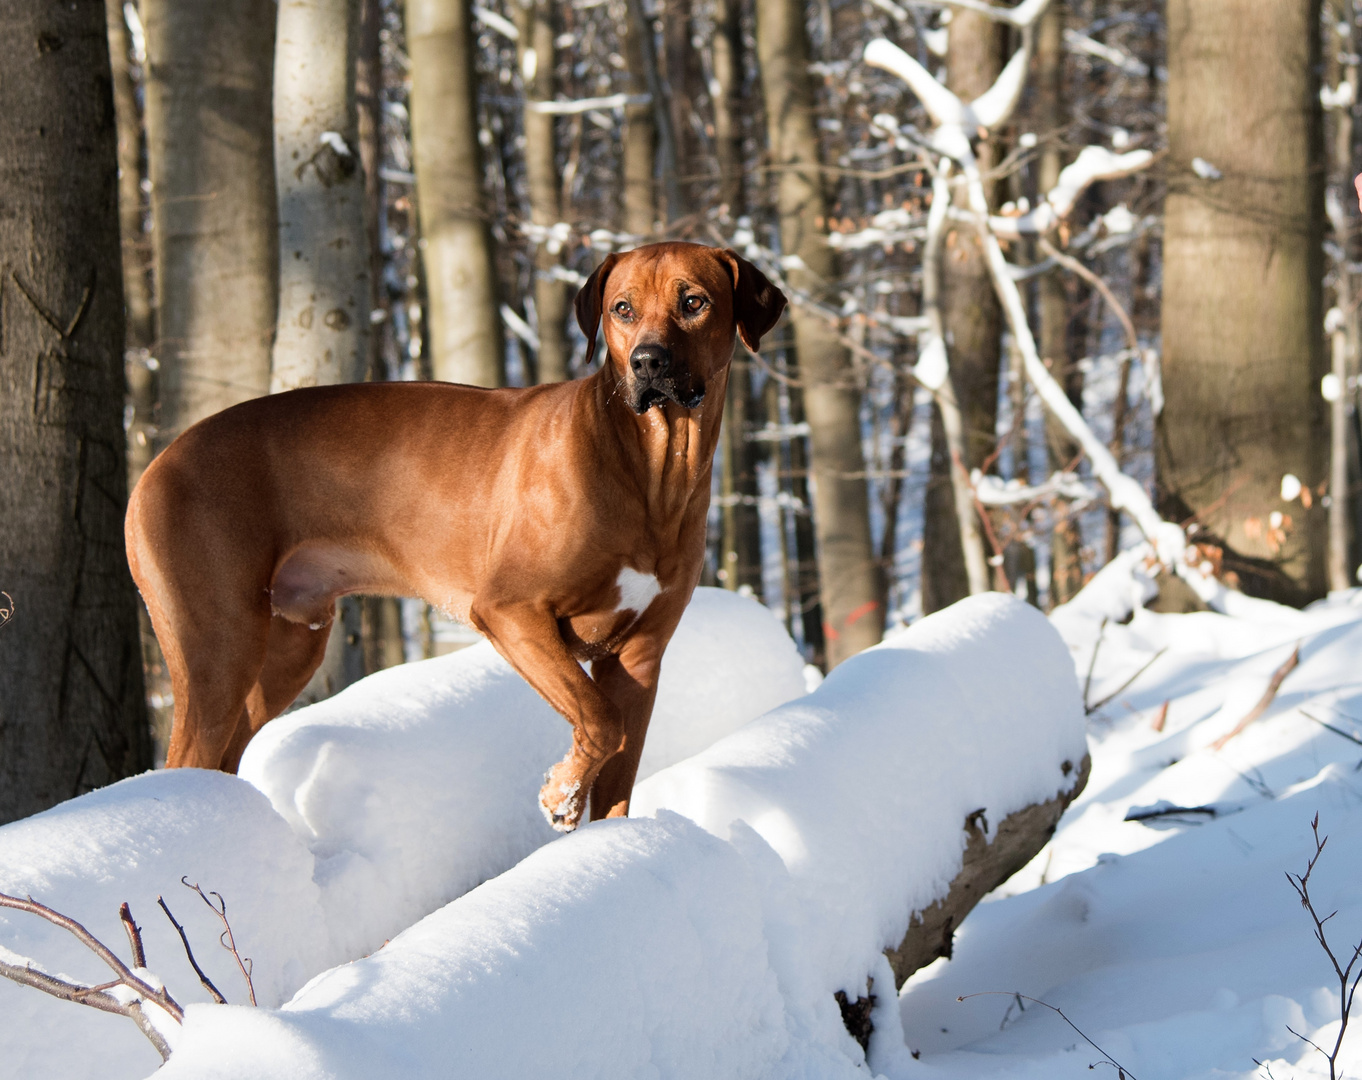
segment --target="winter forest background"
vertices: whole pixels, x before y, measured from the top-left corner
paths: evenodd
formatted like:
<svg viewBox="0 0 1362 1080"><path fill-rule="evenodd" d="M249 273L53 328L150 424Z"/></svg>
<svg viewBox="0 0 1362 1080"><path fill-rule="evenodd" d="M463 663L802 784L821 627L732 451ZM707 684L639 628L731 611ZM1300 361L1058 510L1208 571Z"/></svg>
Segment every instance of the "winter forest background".
<svg viewBox="0 0 1362 1080"><path fill-rule="evenodd" d="M1076 1076L1099 1063L1133 1079L1337 1077L1362 1068L1362 1041L1344 1039L1358 977L1362 838L1359 529L1357 94L1362 22L1348 0L846 0L0 0L0 824L0 1075L145 1076L273 1077L625 1075L907 1079ZM153 455L198 419L253 396L340 381L436 379L514 386L583 376L586 349L570 300L605 253L667 237L733 247L781 285L792 305L757 355L735 350L702 584L668 651L631 817L558 837L533 798L569 730L486 643L417 600L346 598L303 706L253 739L238 775L161 769L173 702L159 653L127 571L121 528L128 492ZM146 935L118 987L82 945L13 898L30 895L81 920L118 954L134 909ZM225 996L198 984L157 904L165 896ZM179 881L217 895L254 967L212 945L223 926Z"/></svg>
<svg viewBox="0 0 1362 1080"><path fill-rule="evenodd" d="M2 155L6 443L3 587L23 631L5 642L0 815L10 819L145 767L168 734L169 690L144 616L138 643L118 524L128 484L159 448L200 417L259 393L342 380L431 378L509 386L582 375L585 349L569 300L603 252L664 236L734 246L781 283L795 304L759 356L736 352L704 582L751 593L779 613L809 661L828 669L896 625L984 589L1012 590L1047 610L1064 600L1160 515L1187 528L1192 560L1248 592L1298 605L1350 584L1356 563L1356 204L1351 195L1358 26L1351 0L1029 1L1021 5L885 0L612 0L462 5L448 0L108 4L105 24L84 0L71 10L8 8ZM463 645L466 632L415 602L347 600L313 700L379 668ZM1027 351L1044 366L1095 436L1083 445L1027 377ZM1144 489L1114 500L1095 443ZM1012 284L990 279L983 220ZM1195 604L1190 592L1169 587L1165 604Z"/></svg>

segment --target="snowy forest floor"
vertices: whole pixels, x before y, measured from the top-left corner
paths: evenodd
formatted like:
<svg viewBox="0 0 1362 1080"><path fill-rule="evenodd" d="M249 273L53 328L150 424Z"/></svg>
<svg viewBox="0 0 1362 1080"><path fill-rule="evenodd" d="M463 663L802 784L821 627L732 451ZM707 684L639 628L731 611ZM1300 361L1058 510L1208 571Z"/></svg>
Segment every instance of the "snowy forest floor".
<svg viewBox="0 0 1362 1080"><path fill-rule="evenodd" d="M1056 1006L1138 1080L1329 1076L1326 1058L1287 1029L1332 1050L1340 1024L1340 985L1285 874L1302 874L1313 851L1312 817L1329 840L1310 884L1322 917L1338 910L1325 929L1344 965L1362 934L1362 590L1339 594L1302 612L1231 595L1228 614L1162 615L1138 608L1128 623L1119 624L1131 563L1127 557L1102 575L1077 602L1051 616L1070 647L1080 679L1092 670L1088 701L1099 702L1142 673L1089 717L1092 777L1045 850L966 919L957 936L954 956L920 972L905 986L900 1002L906 1041L922 1058L892 1073L908 1076L1040 1078L1077 1077L1102 1057L1055 1013L1008 996L967 997L987 991L1017 991ZM1270 679L1299 646L1299 659L1265 713L1220 749L1214 747L1262 698ZM1348 1033L1338 1065L1353 1077L1362 1069L1361 1018Z"/></svg>
<svg viewBox="0 0 1362 1080"><path fill-rule="evenodd" d="M251 944L263 1009L191 1004L166 1077L524 1076L551 1069L572 1077L886 1077L890 1080L1081 1077L1106 1054L1134 1080L1283 1079L1329 1076L1326 1059L1293 1032L1331 1048L1339 1032L1339 983L1285 874L1306 871L1315 814L1329 840L1310 882L1331 942L1345 964L1362 929L1362 589L1337 595L1302 612L1228 593L1225 614L1158 615L1140 606L1152 589L1137 552L1126 552L1048 621L1010 597L975 598L848 664L807 698L798 656L768 612L731 594L702 589L668 659L650 769L635 801L638 819L555 840L532 805L539 774L564 741L563 723L485 648L388 672L265 731L237 778L208 773L147 774L0 830L0 888L40 895L117 943L116 903L129 898L147 934L149 962L184 1000L200 1001L151 899L164 890L221 986L240 981L213 945L212 918L171 893L182 873L229 896L237 939ZM1041 854L963 921L952 955L910 978L895 1007L883 967L867 1064L841 1028L827 985L849 985L905 903L918 904L958 856L954 822L987 799L992 819L1035 800L1083 740L1073 684L1084 686L1092 777ZM1 984L0 1076L146 1076L156 1057L130 1023ZM99 968L24 916L0 918L0 959L28 956L93 983ZM1252 710L1295 649L1300 655L1259 717L1217 748ZM1343 1073L1362 1071L1362 1019L1338 1059ZM451 760L477 766L477 785L450 784ZM1062 1009L1074 1027L1014 991Z"/></svg>

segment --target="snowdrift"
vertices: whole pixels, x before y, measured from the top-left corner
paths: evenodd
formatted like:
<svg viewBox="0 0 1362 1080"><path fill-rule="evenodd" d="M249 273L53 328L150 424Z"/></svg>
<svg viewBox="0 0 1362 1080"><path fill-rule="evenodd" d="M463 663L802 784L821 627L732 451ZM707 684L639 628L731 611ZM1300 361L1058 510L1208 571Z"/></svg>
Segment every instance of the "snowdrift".
<svg viewBox="0 0 1362 1080"><path fill-rule="evenodd" d="M221 926L199 899L179 884L182 876L224 896L237 941L253 961L259 1003L278 1007L316 973L371 951L412 923L558 836L544 822L535 802L543 771L569 746L570 728L486 645L479 645L451 655L383 672L324 702L274 720L249 747L239 777L193 770L145 774L0 829L0 891L33 897L77 919L122 954L127 946L116 913L126 899L145 934L149 964L182 1003L209 1000L190 968L174 930L155 905L161 894L189 933L201 965L232 1002L247 997L233 959L216 945ZM699 589L666 655L645 763L654 768L728 733L761 713L804 692L803 661L780 625L760 604L721 590ZM157 1065L156 1053L131 1023L0 981L0 1077L139 1077ZM51 972L89 983L104 982L107 969L66 933L24 913L0 911L0 947Z"/></svg>
<svg viewBox="0 0 1362 1080"><path fill-rule="evenodd" d="M1224 613L1156 614L1140 606L1152 592L1141 549L1110 563L1076 599L1050 616L1069 646L1078 673L1092 672L1090 701L1117 695L1090 718L1093 766L1087 789L1070 808L1050 846L962 924L951 959L921 970L902 989L900 1012L907 1046L922 1056L881 1062L887 1075L898 1078L1043 1080L1084 1075L1099 1055L1056 1015L1003 994L957 999L982 992L1021 991L1059 1008L1139 1080L1304 1080L1329 1076L1326 1060L1286 1028L1332 1049L1341 1024L1338 982L1284 873L1301 873L1315 848L1309 823L1316 812L1329 841L1310 883L1322 916L1338 909L1327 929L1345 963L1362 933L1362 680L1362 589L1334 595L1302 612L1222 591ZM1275 672L1299 645L1300 658L1263 714L1224 746L1216 746L1261 699ZM1338 1066L1350 1076L1362 1071L1362 1030L1356 1008Z"/></svg>
<svg viewBox="0 0 1362 1080"><path fill-rule="evenodd" d="M576 1077L841 1077L857 1075L865 1057L844 1029L832 992L864 995L867 975L892 988L884 947L899 943L913 910L941 892L961 865L964 816L983 805L998 816L1053 796L1086 748L1077 686L1068 652L1040 614L1011 597L995 595L966 600L846 663L812 695L778 709L639 785L637 818L593 825L544 848L405 931L375 954L320 975L280 1009L192 1008L163 1077L539 1076L551 1071ZM902 1044L891 993L874 1014L881 1039Z"/></svg>

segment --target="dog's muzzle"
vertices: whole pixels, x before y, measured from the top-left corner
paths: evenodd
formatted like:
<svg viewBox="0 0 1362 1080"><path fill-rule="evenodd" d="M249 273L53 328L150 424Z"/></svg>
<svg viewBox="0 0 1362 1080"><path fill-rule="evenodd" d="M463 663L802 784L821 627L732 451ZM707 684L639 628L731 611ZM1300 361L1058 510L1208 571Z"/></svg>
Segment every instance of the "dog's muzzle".
<svg viewBox="0 0 1362 1080"><path fill-rule="evenodd" d="M692 409L700 405L704 398L704 388L694 384L688 373L676 377L673 371L673 358L670 350L664 345L652 343L637 345L629 356L631 383L628 401L632 409L639 415L669 399L687 409Z"/></svg>

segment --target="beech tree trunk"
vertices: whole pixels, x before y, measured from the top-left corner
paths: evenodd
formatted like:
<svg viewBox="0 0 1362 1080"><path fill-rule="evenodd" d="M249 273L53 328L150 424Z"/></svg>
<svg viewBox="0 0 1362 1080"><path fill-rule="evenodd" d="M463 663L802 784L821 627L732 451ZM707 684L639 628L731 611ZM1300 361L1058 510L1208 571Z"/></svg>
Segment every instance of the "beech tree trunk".
<svg viewBox="0 0 1362 1080"><path fill-rule="evenodd" d="M1052 138L1043 147L1038 166L1038 200L1055 187L1062 168L1068 163L1056 137L1065 124L1063 93L1064 61L1064 4L1053 0L1038 29L1036 54L1039 125L1042 133ZM1079 357L1071 346L1070 322L1071 300L1068 281L1058 269L1042 276L1039 282L1040 354L1075 406L1082 410L1083 377L1076 364ZM1056 605L1067 602L1082 588L1081 537L1078 520L1067 515L1069 502L1056 499L1055 512L1059 517L1051 536L1050 603ZM1051 473L1069 467L1078 455L1080 449L1061 424L1047 411L1044 417L1048 466Z"/></svg>
<svg viewBox="0 0 1362 1080"><path fill-rule="evenodd" d="M829 668L880 640L884 623L882 572L870 531L869 502L859 418L860 397L848 349L840 343L837 328L806 304L792 303L790 311L803 386L803 406L811 429L811 466L827 662ZM794 0L757 0L757 44L766 109L772 164L777 167L776 198L784 257L798 256L804 267L787 271L790 287L815 297L837 277L834 255L826 242L827 201L822 185L814 87L808 69L810 50L802 5Z"/></svg>
<svg viewBox="0 0 1362 1080"><path fill-rule="evenodd" d="M368 365L370 296L369 263L364 216L364 178L359 155L355 78L359 25L358 0L279 0L273 101L276 175L279 207L279 308L271 377L271 392L363 380Z"/></svg>
<svg viewBox="0 0 1362 1080"><path fill-rule="evenodd" d="M1226 544L1224 564L1252 594L1300 605L1326 593L1326 514L1318 497L1327 478L1329 417L1318 387L1327 368L1322 329L1322 229L1324 168L1319 73L1319 0L1171 0L1167 6L1169 160L1164 242L1163 385L1166 404L1156 429L1157 496L1161 514L1176 521L1194 517L1205 532ZM1283 475L1290 473L1312 490L1311 507L1281 499Z"/></svg>
<svg viewBox="0 0 1362 1080"><path fill-rule="evenodd" d="M412 144L417 180L416 190L429 314L430 364L435 379L484 386L504 385L504 351L493 248L484 193L469 0L406 0L406 33L410 59Z"/></svg>
<svg viewBox="0 0 1362 1080"><path fill-rule="evenodd" d="M527 5L518 1L513 5L520 34L518 50L526 105L523 116L525 142L524 155L530 199L531 221L548 229L561 219L561 181L556 159L554 115L539 113L528 107L531 103L554 99L555 37L550 0L532 0ZM541 239L535 247L533 292L539 342L536 381L543 383L567 380L570 354L567 333L569 295L566 283L549 275L560 262L558 250Z"/></svg>
<svg viewBox="0 0 1362 1080"><path fill-rule="evenodd" d="M654 118L654 105L650 103L628 104L625 109L625 127L622 138L623 194L624 227L627 232L640 237L650 236L656 230L657 208L655 177L657 146L657 128ZM627 0L625 25L622 30L630 96L650 95L653 81L648 78L647 69L650 63L656 68L650 27L633 0Z"/></svg>
<svg viewBox="0 0 1362 1080"><path fill-rule="evenodd" d="M162 447L198 419L269 391L270 357L277 314L278 234L272 125L272 94L276 7L272 0L143 0L141 7L147 40L146 123L153 212L157 310L159 319L160 405L157 444Z"/></svg>
<svg viewBox="0 0 1362 1080"><path fill-rule="evenodd" d="M759 598L762 594L761 527L757 500L756 445L748 438L759 425L758 402L752 391L752 363L740 342L735 344L725 405L723 457L721 483L724 502L721 529L720 556L721 583L730 590L749 588ZM715 131L715 152L720 174L719 199L731 214L740 213L747 202L742 165L742 66L741 9L739 0L722 0L713 46L714 84L712 91Z"/></svg>
<svg viewBox="0 0 1362 1080"><path fill-rule="evenodd" d="M946 228L941 277L941 312L948 349L951 382L961 413L967 470L979 467L995 447L1001 330L1001 313L976 228L971 224L957 223ZM940 609L971 594L961 538L945 431L935 405L933 410L931 474L925 495L922 567L923 614ZM967 11L956 11L949 25L947 86L964 101L972 101L990 88L1002 69L1004 40L999 23ZM996 159L987 141L978 144L979 168L986 174ZM960 206L968 204L962 189L956 197Z"/></svg>
<svg viewBox="0 0 1362 1080"><path fill-rule="evenodd" d="M0 822L13 820L147 768L151 762L133 586L121 542L126 486L123 404L124 302L120 253L117 140L105 9L99 5L46 4L0 1L0 67L7 87L0 125L0 314L0 461L0 602L10 615L0 627Z"/></svg>
<svg viewBox="0 0 1362 1080"><path fill-rule="evenodd" d="M275 62L274 101L275 158L279 205L279 308L271 377L271 392L364 380L368 366L371 304L370 267L364 209L365 179L361 166L355 86L360 26L359 0L279 0ZM365 674L360 597L341 598L322 663L297 700L303 705L325 699Z"/></svg>

